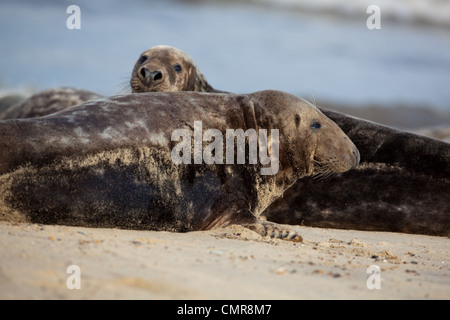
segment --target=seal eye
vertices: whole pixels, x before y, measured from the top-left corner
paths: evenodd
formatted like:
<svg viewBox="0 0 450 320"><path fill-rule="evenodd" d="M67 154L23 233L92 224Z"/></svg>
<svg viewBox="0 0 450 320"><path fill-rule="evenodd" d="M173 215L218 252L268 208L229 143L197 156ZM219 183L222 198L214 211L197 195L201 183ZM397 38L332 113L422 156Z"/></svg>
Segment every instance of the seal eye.
<svg viewBox="0 0 450 320"><path fill-rule="evenodd" d="M148 58L148 57L144 55L145 56L140 57L140 59L138 61L139 64L141 64L145 62Z"/></svg>
<svg viewBox="0 0 450 320"><path fill-rule="evenodd" d="M313 121L310 126L310 128L314 130L316 129L320 129L321 127L321 123L317 121Z"/></svg>
<svg viewBox="0 0 450 320"><path fill-rule="evenodd" d="M180 64L177 64L173 65L174 70L178 73L181 73L182 72L182 68Z"/></svg>
<svg viewBox="0 0 450 320"><path fill-rule="evenodd" d="M297 115L295 117L295 123L297 127L299 126L300 122L300 117L301 116Z"/></svg>

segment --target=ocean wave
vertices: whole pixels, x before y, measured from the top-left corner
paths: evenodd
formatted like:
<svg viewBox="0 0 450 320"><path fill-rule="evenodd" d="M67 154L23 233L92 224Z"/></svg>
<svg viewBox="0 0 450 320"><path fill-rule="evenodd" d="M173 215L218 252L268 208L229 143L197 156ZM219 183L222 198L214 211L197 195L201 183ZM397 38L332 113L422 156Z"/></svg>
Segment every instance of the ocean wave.
<svg viewBox="0 0 450 320"><path fill-rule="evenodd" d="M362 0L358 1L336 0L317 0L313 1L307 0L247 0L248 3L293 11L308 13L326 14L347 19L350 17L359 18L363 15L367 15L366 10L371 5L376 5L380 7L381 16L383 21L418 24L422 24L450 28L450 0L430 0L426 1L420 0L398 0L394 1L386 0Z"/></svg>

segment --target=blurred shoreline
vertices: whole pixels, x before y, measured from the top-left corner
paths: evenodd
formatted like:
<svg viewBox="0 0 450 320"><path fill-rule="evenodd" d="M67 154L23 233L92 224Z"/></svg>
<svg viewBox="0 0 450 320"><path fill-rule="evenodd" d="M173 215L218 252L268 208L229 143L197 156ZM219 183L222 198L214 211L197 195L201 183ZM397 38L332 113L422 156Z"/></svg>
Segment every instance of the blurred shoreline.
<svg viewBox="0 0 450 320"><path fill-rule="evenodd" d="M392 23L408 24L412 26L445 28L444 29L450 28L450 2L445 0L430 0L426 1L404 0L388 1L390 0L361 0L357 1L337 0L317 0L313 1L307 0L246 0L244 4L272 10L279 10L291 13L310 14L347 19L360 19L361 13L365 13L369 5L377 5L382 9L383 15L383 21ZM177 0L182 3L216 3L226 5L232 3L237 3L242 4L242 1L236 0Z"/></svg>
<svg viewBox="0 0 450 320"><path fill-rule="evenodd" d="M140 53L154 45L167 44L186 50L214 88L237 93L245 93L268 89L274 89L296 94L308 99L313 95L318 99L359 107L374 103L383 107L400 103L409 106L429 106L447 111L450 106L450 73L450 39L447 29L450 1L432 1L425 7L416 1L400 0L393 3L389 1L361 1L355 2L323 0L317 1L290 0L212 1L137 1L126 3L115 0L90 2L81 0L77 3L81 9L81 30L67 30L67 4L44 0L38 7L33 1L5 1L0 2L0 57L1 83L8 91L28 86L40 90L62 86L83 89L109 96L120 93L120 84L127 80ZM366 22L369 16L365 11L370 3L381 7L381 30L368 30Z"/></svg>

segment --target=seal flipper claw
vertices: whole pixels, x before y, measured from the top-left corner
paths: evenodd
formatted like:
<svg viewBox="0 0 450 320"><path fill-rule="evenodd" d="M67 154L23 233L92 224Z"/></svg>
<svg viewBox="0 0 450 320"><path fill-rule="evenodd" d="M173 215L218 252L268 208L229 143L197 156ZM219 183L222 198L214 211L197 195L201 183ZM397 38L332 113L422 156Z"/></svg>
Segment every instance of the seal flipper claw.
<svg viewBox="0 0 450 320"><path fill-rule="evenodd" d="M264 221L258 221L251 224L244 224L243 226L257 233L263 237L267 237L296 242L302 242L303 238L294 230L286 226L277 224L272 222Z"/></svg>

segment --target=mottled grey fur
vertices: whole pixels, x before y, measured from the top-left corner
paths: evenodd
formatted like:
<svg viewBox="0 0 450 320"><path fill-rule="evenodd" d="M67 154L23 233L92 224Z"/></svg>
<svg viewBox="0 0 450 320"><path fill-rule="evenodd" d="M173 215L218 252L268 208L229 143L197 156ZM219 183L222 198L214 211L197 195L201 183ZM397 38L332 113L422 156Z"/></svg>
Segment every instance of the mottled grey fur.
<svg viewBox="0 0 450 320"><path fill-rule="evenodd" d="M0 217L4 220L100 227L114 227L178 231L204 230L234 224L242 224L264 235L279 237L297 241L302 239L293 231L258 219L259 215L277 198L299 178L320 173L324 170L341 172L349 170L359 162L359 155L354 145L338 127L313 106L294 96L276 91L263 91L247 95L213 94L190 92L133 94L90 102L41 118L7 120L0 122L0 135L5 138L0 141ZM226 129L279 129L279 171L274 175L260 175L261 164L185 164L175 165L171 159L171 151L177 142L171 141L171 134L176 128L192 131L193 121L202 121L204 129L218 129L225 135ZM322 123L321 129L311 128L311 123Z"/></svg>

